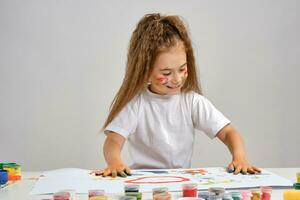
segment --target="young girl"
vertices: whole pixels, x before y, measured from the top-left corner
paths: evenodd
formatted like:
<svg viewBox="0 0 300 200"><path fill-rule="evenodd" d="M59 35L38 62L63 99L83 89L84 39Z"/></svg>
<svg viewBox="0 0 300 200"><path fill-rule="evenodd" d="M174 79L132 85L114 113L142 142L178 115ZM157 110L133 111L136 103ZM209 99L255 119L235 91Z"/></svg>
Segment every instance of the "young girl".
<svg viewBox="0 0 300 200"><path fill-rule="evenodd" d="M209 138L218 137L228 148L232 155L232 160L228 167L228 171L236 173L256 173L261 171L257 168L249 164L246 158L244 145L240 135L227 118L213 106L211 102L202 95L196 71L195 60L191 42L186 28L179 16L163 16L159 14L148 14L141 19L133 33L130 42L128 53L125 77L121 86L113 101L108 117L102 128L107 136L104 145L104 155L108 166L99 173L104 176L125 176L130 173L130 168L136 169L171 168L190 168L194 138L194 129L202 130ZM129 150L134 164L129 168L122 160L120 155L125 139L130 143Z"/></svg>

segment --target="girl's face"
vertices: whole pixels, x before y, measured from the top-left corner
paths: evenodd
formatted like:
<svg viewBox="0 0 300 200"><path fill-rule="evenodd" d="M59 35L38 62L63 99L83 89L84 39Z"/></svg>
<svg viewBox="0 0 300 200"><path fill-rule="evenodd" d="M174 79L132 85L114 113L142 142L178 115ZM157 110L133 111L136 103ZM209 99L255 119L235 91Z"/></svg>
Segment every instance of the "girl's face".
<svg viewBox="0 0 300 200"><path fill-rule="evenodd" d="M183 43L179 41L176 46L172 47L166 51L163 52L158 55L154 63L152 73L149 78L150 86L150 90L155 93L163 95L177 94L180 93L182 87L188 75L187 71L187 67L186 54Z"/></svg>

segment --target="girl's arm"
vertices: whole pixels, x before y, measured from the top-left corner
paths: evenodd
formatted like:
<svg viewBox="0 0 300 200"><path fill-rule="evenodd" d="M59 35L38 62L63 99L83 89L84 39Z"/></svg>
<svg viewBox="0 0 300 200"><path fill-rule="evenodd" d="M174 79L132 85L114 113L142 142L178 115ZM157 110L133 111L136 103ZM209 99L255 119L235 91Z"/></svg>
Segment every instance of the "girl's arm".
<svg viewBox="0 0 300 200"><path fill-rule="evenodd" d="M246 154L244 144L242 139L240 135L236 129L230 124L229 124L224 127L218 132L217 136L228 148L232 155L232 161L228 166L228 171L230 172L234 172L234 174L243 173L243 174L250 173L259 173L262 171L261 170L254 166L250 165L246 158Z"/></svg>
<svg viewBox="0 0 300 200"><path fill-rule="evenodd" d="M114 132L109 132L107 135L104 145L103 149L104 155L107 165L107 167L100 173L104 176L107 176L112 175L110 176L115 177L118 175L125 177L130 174L130 168L123 163L121 159L121 152L123 145L125 141L125 138L119 134L118 134Z"/></svg>

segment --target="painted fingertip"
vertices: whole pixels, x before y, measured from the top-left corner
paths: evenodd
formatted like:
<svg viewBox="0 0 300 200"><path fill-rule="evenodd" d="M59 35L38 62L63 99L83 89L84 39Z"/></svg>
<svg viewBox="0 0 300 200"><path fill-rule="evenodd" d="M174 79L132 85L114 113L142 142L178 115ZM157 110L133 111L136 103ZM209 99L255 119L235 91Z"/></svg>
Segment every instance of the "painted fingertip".
<svg viewBox="0 0 300 200"><path fill-rule="evenodd" d="M95 176L100 176L104 174L100 172L95 172L95 174L94 172Z"/></svg>
<svg viewBox="0 0 300 200"><path fill-rule="evenodd" d="M114 172L111 174L114 179L117 175L117 174L118 173Z"/></svg>
<svg viewBox="0 0 300 200"><path fill-rule="evenodd" d="M131 176L132 175L130 171L126 169L125 168L125 173L129 176Z"/></svg>
<svg viewBox="0 0 300 200"><path fill-rule="evenodd" d="M123 172L118 172L119 176L123 177L127 177L127 175L122 171Z"/></svg>
<svg viewBox="0 0 300 200"><path fill-rule="evenodd" d="M234 171L233 174L236 175L240 173L240 171Z"/></svg>

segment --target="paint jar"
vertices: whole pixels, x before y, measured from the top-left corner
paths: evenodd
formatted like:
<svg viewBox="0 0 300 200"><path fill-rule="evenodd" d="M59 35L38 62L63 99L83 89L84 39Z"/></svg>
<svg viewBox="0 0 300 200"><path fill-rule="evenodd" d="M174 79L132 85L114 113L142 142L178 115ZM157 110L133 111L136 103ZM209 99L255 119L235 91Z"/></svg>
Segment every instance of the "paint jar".
<svg viewBox="0 0 300 200"><path fill-rule="evenodd" d="M252 194L250 190L242 190L241 192L242 200L251 200Z"/></svg>
<svg viewBox="0 0 300 200"><path fill-rule="evenodd" d="M70 193L70 199L72 200L76 200L76 191L72 189L64 189L66 190L62 190L58 192L66 192Z"/></svg>
<svg viewBox="0 0 300 200"><path fill-rule="evenodd" d="M8 181L8 174L7 170L0 170L0 185L3 185L7 183Z"/></svg>
<svg viewBox="0 0 300 200"><path fill-rule="evenodd" d="M299 171L296 175L297 179L296 177L297 183L300 183L300 173Z"/></svg>
<svg viewBox="0 0 300 200"><path fill-rule="evenodd" d="M293 185L294 189L299 190L300 190L300 183L294 183Z"/></svg>
<svg viewBox="0 0 300 200"><path fill-rule="evenodd" d="M140 192L127 192L126 191L125 196L131 196L136 197L137 200L141 200L142 198L142 193Z"/></svg>
<svg viewBox="0 0 300 200"><path fill-rule="evenodd" d="M208 189L208 191L217 195L217 196L221 196L222 197L225 191L225 188L219 187L212 187Z"/></svg>
<svg viewBox="0 0 300 200"><path fill-rule="evenodd" d="M70 197L70 193L68 192L57 192L53 194L53 200L71 200Z"/></svg>
<svg viewBox="0 0 300 200"><path fill-rule="evenodd" d="M125 193L130 192L139 192L139 185L125 185L124 187L124 191Z"/></svg>
<svg viewBox="0 0 300 200"><path fill-rule="evenodd" d="M271 187L263 186L265 187L261 187L261 191L262 195L261 196L261 200L270 200L271 198L272 188Z"/></svg>
<svg viewBox="0 0 300 200"><path fill-rule="evenodd" d="M285 190L283 193L283 200L299 200L300 198L300 190L296 190L292 189L293 190Z"/></svg>
<svg viewBox="0 0 300 200"><path fill-rule="evenodd" d="M259 190L252 190L251 193L252 191L252 195L251 200L261 200L261 191Z"/></svg>
<svg viewBox="0 0 300 200"><path fill-rule="evenodd" d="M154 199L154 195L161 193L168 193L168 188L166 187L156 187L158 188L153 188L152 191L152 196Z"/></svg>
<svg viewBox="0 0 300 200"><path fill-rule="evenodd" d="M183 192L182 195L184 197L197 197L197 184L195 183L186 183L188 184L183 184L182 187Z"/></svg>
<svg viewBox="0 0 300 200"><path fill-rule="evenodd" d="M123 196L119 199L122 200L137 200L137 198L132 196Z"/></svg>
<svg viewBox="0 0 300 200"><path fill-rule="evenodd" d="M92 190L89 190L88 193L88 199L91 200L107 200L107 197L105 195L105 191L100 189L96 189Z"/></svg>
<svg viewBox="0 0 300 200"><path fill-rule="evenodd" d="M20 165L19 165L15 163L2 163L2 166L3 170L7 170L8 172L8 180L17 181L15 180L20 180L21 178L21 170Z"/></svg>
<svg viewBox="0 0 300 200"><path fill-rule="evenodd" d="M87 200L107 200L107 197L105 196L92 196L94 197L89 197L89 199Z"/></svg>
<svg viewBox="0 0 300 200"><path fill-rule="evenodd" d="M222 196L218 195L214 193L211 193L209 197L208 196L208 200L222 200Z"/></svg>
<svg viewBox="0 0 300 200"><path fill-rule="evenodd" d="M171 200L171 194L167 192L160 192L162 193L157 193L153 195L153 200Z"/></svg>
<svg viewBox="0 0 300 200"><path fill-rule="evenodd" d="M241 193L237 191L232 191L234 192L230 192L231 196L232 196L233 200L241 200Z"/></svg>
<svg viewBox="0 0 300 200"><path fill-rule="evenodd" d="M98 196L104 196L105 195L105 191L101 189L95 189L93 190L88 190L88 195L89 197Z"/></svg>
<svg viewBox="0 0 300 200"><path fill-rule="evenodd" d="M206 200L207 200L211 193L207 191L202 191L198 192L198 197L203 199Z"/></svg>
<svg viewBox="0 0 300 200"><path fill-rule="evenodd" d="M222 199L223 200L233 200L231 193L224 193Z"/></svg>

